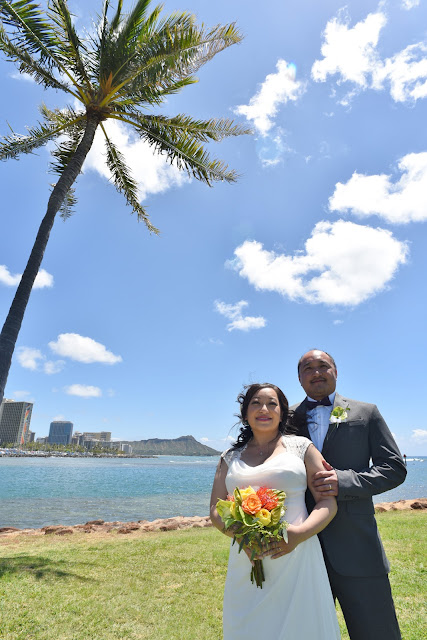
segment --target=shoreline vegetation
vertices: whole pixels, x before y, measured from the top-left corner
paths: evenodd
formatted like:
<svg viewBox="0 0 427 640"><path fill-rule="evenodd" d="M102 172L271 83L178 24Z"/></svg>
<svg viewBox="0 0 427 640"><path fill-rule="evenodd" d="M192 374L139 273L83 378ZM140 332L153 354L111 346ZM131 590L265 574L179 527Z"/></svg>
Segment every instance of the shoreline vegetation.
<svg viewBox="0 0 427 640"><path fill-rule="evenodd" d="M205 524L209 520L202 518L190 528L174 530L164 528L159 530L133 529L126 535L117 535L117 529L107 534L95 525L90 534L84 529L76 530L74 535L25 535L18 532L0 535L0 556L1 640L183 640L220 640L222 636L222 602L230 539ZM425 591L425 564L426 544L425 529L427 509L415 509L408 504L422 500L389 502L389 510L377 514L378 527L391 565L390 578L402 636L406 640L420 640L421 630L426 628ZM342 640L349 640L341 610L337 607ZM163 521L164 527L174 524L168 519Z"/></svg>
<svg viewBox="0 0 427 640"><path fill-rule="evenodd" d="M191 434L173 439L152 438L147 440L133 441L125 440L106 442L104 447L102 442L98 441L89 449L76 445L63 445L34 442L19 446L5 443L0 449L0 458L5 457L69 457L128 458L152 458L161 455L196 456L218 456L222 453L199 442ZM125 453L119 450L120 445L130 445L132 453Z"/></svg>
<svg viewBox="0 0 427 640"><path fill-rule="evenodd" d="M0 528L0 541L6 537L27 536L39 536L52 535L63 536L81 532L86 533L109 534L113 532L120 534L129 534L136 531L147 532L160 532L194 528L204 528L212 526L209 516L177 516L153 521L141 520L128 522L116 521L92 520L85 523L70 526L60 525L48 525L41 528L21 528L4 526ZM417 498L419 499L400 500L392 502L379 503L375 505L375 512L380 513L391 511L411 510L416 511L427 511L427 498Z"/></svg>

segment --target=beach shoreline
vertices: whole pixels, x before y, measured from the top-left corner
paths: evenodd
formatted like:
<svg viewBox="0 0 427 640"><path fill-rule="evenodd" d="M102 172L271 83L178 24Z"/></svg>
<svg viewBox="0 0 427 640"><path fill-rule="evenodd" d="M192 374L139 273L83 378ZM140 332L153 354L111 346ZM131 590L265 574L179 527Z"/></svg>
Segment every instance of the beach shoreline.
<svg viewBox="0 0 427 640"><path fill-rule="evenodd" d="M40 528L31 528L21 529L14 527L0 527L0 540L21 536L68 535L79 533L91 534L95 533L102 534L109 534L113 532L123 535L130 534L137 531L144 532L159 532L193 528L203 528L212 526L209 516L177 516L152 521L140 520L132 522L93 520L85 523L70 526L62 525L51 525ZM376 503L374 512L379 513L390 511L412 510L417 511L427 510L427 498L420 498L416 499L404 499L392 502Z"/></svg>

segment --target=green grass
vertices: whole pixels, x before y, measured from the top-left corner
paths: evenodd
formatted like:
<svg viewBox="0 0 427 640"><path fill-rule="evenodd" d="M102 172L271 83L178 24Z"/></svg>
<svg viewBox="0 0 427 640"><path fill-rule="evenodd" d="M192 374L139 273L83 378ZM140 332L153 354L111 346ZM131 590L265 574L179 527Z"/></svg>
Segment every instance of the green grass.
<svg viewBox="0 0 427 640"><path fill-rule="evenodd" d="M157 533L136 533L125 536L114 534L99 538L96 534L76 534L62 537L0 538L0 640L120 640L124 639L181 640L221 640L222 595L226 571L229 540L213 529L190 529L192 530ZM426 624L423 602L426 573L424 565L426 513L407 512L379 513L378 522L392 567L391 580L404 640L420 640ZM343 638L348 638L345 627L340 616Z"/></svg>

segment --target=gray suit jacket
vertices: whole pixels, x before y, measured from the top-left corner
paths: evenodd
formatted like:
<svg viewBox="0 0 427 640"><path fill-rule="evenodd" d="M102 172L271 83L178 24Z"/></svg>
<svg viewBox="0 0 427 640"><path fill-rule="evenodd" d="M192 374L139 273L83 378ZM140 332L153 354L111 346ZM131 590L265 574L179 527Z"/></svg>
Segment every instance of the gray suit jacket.
<svg viewBox="0 0 427 640"><path fill-rule="evenodd" d="M336 393L334 405L348 409L348 417L344 422L330 424L321 453L334 468L338 477L339 490L337 498L338 512L335 518L319 536L324 552L335 571L342 575L361 577L384 575L389 571L389 565L379 535L374 515L372 496L394 488L403 482L406 476L406 468L398 448L391 433L376 406L346 398ZM301 404L291 407L297 414L306 415L306 399ZM299 434L310 438L307 425L300 427ZM314 504L311 494L307 492L307 505L310 511Z"/></svg>

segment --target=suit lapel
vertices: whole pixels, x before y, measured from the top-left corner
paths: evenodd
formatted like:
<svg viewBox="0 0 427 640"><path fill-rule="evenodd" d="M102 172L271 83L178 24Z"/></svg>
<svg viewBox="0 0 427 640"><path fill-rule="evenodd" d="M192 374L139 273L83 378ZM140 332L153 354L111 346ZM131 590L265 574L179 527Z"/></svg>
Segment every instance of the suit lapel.
<svg viewBox="0 0 427 640"><path fill-rule="evenodd" d="M303 419L303 424L297 428L299 428L298 435L303 436L311 440L311 437L308 429L306 417L306 413L307 409L306 404L306 398L297 408L295 411L295 414L301 416Z"/></svg>
<svg viewBox="0 0 427 640"><path fill-rule="evenodd" d="M324 440L322 451L323 452L327 446L331 441L337 432L340 423L330 423L328 429L327 433ZM348 402L336 392L335 396L334 403L332 410L336 407L339 406L346 408L348 407Z"/></svg>

